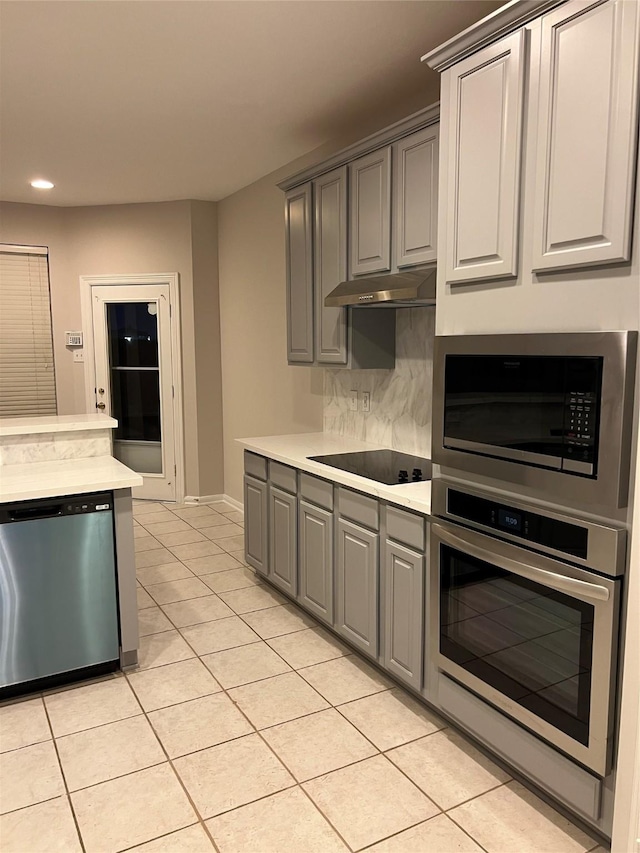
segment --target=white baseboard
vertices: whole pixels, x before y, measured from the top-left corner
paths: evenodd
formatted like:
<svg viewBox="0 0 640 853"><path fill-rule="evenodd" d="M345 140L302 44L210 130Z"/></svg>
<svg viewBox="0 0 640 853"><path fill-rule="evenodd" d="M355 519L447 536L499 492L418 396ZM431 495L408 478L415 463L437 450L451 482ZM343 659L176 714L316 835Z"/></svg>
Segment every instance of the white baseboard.
<svg viewBox="0 0 640 853"><path fill-rule="evenodd" d="M244 511L244 507L242 503L225 494L220 494L216 495L186 496L185 495L184 502L195 505L214 503L220 501L224 501L229 504L238 511L242 512Z"/></svg>

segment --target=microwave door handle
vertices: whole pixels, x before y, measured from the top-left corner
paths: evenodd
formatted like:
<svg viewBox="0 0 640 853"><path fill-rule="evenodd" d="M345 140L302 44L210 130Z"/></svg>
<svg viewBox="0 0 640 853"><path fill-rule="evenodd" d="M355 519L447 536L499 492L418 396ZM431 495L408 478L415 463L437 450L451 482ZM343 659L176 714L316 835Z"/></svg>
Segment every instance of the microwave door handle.
<svg viewBox="0 0 640 853"><path fill-rule="evenodd" d="M467 539L454 534L437 524L432 524L432 531L445 543L485 562L493 563L501 568L552 588L570 594L576 594L584 598L602 601L609 601L610 593L606 587L572 578L528 565L519 561L507 557L495 555L484 549L477 546Z"/></svg>

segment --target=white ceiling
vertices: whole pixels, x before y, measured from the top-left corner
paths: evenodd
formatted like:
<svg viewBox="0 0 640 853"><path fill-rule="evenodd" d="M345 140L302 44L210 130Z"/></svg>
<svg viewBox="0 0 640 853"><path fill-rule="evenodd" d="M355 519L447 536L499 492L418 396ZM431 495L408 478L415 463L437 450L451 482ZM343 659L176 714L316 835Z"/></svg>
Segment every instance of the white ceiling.
<svg viewBox="0 0 640 853"><path fill-rule="evenodd" d="M493 0L364 0L325 2L321 0L147 0L76 2L72 0L6 0L0 4L0 197L5 200L61 205L92 205L192 198L218 200L325 143L357 134L360 127L377 128L376 116L397 118L438 99L438 77L418 61L421 55L501 5ZM38 176L52 180L57 187L46 194L27 185Z"/></svg>

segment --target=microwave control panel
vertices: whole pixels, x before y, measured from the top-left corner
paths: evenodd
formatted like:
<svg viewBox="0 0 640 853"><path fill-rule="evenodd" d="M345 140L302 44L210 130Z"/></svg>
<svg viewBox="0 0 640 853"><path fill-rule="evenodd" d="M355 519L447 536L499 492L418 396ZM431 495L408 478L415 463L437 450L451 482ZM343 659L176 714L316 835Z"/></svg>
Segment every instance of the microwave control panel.
<svg viewBox="0 0 640 853"><path fill-rule="evenodd" d="M595 411L596 407L595 393L576 390L566 395L565 414L565 453L568 458L592 464L595 460L595 436L597 420Z"/></svg>

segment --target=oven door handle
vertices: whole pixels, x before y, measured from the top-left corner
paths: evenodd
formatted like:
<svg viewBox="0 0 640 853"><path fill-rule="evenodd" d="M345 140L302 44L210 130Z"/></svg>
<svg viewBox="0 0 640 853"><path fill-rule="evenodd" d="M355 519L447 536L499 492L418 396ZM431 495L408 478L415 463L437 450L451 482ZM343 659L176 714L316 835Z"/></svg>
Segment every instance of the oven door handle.
<svg viewBox="0 0 640 853"><path fill-rule="evenodd" d="M464 538L452 533L435 522L432 526L432 532L447 544L485 562L490 562L504 569L567 594L577 594L584 598L602 601L608 601L610 597L610 591L606 587L569 577L532 566L505 556L492 554Z"/></svg>

